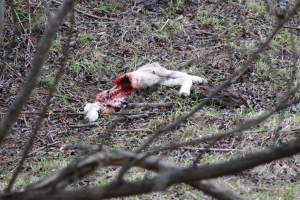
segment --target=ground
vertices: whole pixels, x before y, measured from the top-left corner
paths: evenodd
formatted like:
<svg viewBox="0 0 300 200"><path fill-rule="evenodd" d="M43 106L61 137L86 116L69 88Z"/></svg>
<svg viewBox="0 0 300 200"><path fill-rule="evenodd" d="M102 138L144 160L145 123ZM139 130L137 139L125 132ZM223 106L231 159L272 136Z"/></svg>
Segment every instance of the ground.
<svg viewBox="0 0 300 200"><path fill-rule="evenodd" d="M171 102L173 106L148 109L122 109L137 113L135 118L126 117L119 120L116 126L111 125L121 117L117 115L102 116L95 126L87 126L81 114L84 104L98 92L110 88L113 84L112 80L119 74L133 70L142 65L151 62L159 62L167 68L182 70L192 74L206 77L212 87L216 86L232 74L271 32L274 26L274 22L260 1L253 1L243 4L238 1L200 1L164 1L151 5L135 7L126 1L80 1L75 12L76 24L71 44L71 55L63 78L51 103L51 110L35 143L16 185L17 189L46 175L66 165L73 159L78 157L82 153L63 149L67 145L83 143L94 144L104 144L117 149L135 150L149 135L149 131L169 122L202 101L203 97L195 85L191 97L184 98L178 97L178 87L170 88L160 87L155 90L141 93L129 99L129 102ZM246 119L256 116L265 109L272 108L286 92L288 87L288 80L294 72L293 63L295 59L291 32L297 48L299 39L295 30L287 27L295 27L299 17L295 17L275 38L264 53L254 62L252 70L228 89L246 101L240 106L221 105L212 102L201 109L186 123L181 125L174 131L162 135L153 145L154 146L197 138L207 134L215 134L231 129ZM37 44L45 24L46 15L57 8L59 1L44 4L37 1L32 1L31 10L34 15L29 15L22 1L16 1L16 26L7 23L5 34L2 65L0 77L0 116L3 117L29 72L31 59L34 54L33 47ZM235 176L220 178L217 181L246 197L252 199L300 199L300 159L298 155L244 172ZM25 143L31 133L31 129L44 102L56 71L59 65L59 54L61 56L62 36L71 23L65 22L51 48L48 60L42 71L38 86L14 127L12 132L0 148L0 188L4 188L21 155ZM246 132L243 136L227 138L215 144L211 150L204 152L200 163L213 163L228 159L265 148L275 143L282 143L295 137L295 130L299 129L300 119L297 104L291 108L275 115L262 124ZM134 199L200 199L211 199L184 185L169 188L167 192L150 194L134 197ZM183 147L175 151L160 153L165 159L183 166L192 163L194 157L202 151L203 145ZM81 187L106 184L116 173L118 168L99 169L96 175L78 181L71 187ZM128 172L127 179L142 178L146 173L138 168Z"/></svg>

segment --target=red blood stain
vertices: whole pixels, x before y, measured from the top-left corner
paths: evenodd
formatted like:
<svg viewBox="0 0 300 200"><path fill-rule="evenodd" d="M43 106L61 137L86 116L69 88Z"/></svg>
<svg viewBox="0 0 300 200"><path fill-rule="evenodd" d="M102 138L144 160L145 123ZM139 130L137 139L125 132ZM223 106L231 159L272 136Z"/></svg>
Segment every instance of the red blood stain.
<svg viewBox="0 0 300 200"><path fill-rule="evenodd" d="M126 98L136 92L136 89L133 88L131 84L130 77L126 75L124 75L117 77L113 82L117 85L107 91L102 92L96 95L95 101L99 102L104 107L101 109L102 113L110 113L114 111L114 109L110 107L120 107L122 103Z"/></svg>

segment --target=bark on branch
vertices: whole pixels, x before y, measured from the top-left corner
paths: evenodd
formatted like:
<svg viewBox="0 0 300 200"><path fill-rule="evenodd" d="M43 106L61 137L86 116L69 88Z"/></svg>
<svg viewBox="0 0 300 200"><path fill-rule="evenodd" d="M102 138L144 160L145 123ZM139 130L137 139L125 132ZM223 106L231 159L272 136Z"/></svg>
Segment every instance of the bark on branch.
<svg viewBox="0 0 300 200"><path fill-rule="evenodd" d="M140 181L132 182L124 182L112 188L113 184L109 184L103 187L99 187L88 189L82 189L75 191L58 191L54 193L49 193L49 191L41 190L43 184L39 183L34 186L29 190L22 192L6 194L0 196L1 200L21 199L32 200L48 199L57 200L66 200L70 199L77 200L88 200L105 198L120 197L132 195L143 194L156 191L161 191L166 189L170 186L175 184L192 182L224 176L233 175L245 170L279 159L294 155L300 152L300 138L299 138L291 142L266 150L254 153L250 153L242 157L211 165L205 165L197 167L182 168L170 166L169 164L166 164L157 157L150 157L136 164L144 168L158 171L159 175L153 178L144 179ZM116 165L120 165L120 154L116 154L113 162L101 153L102 154L96 154L79 163L84 165L89 163L93 165L86 165L93 168L94 168L100 163L104 166L104 165L108 163ZM62 179L64 173L57 173L59 174L47 183L49 186L49 183L56 185L62 182L56 180L68 180L67 176ZM73 167L70 167L67 171L74 177L71 172ZM76 170L81 168L73 168L77 173L81 173ZM90 171L90 167L84 170ZM140 154L136 159L143 155ZM99 158L103 162L99 162Z"/></svg>
<svg viewBox="0 0 300 200"><path fill-rule="evenodd" d="M45 62L47 58L49 49L54 39L60 25L61 25L67 14L72 8L73 0L65 0L54 15L49 19L48 25L43 36L38 44L36 52L31 64L32 68L30 73L28 77L16 99L11 105L7 114L4 118L0 123L0 145L3 140L9 133L12 126L17 119L18 116L21 112L26 102L29 98L33 90L36 85L41 69Z"/></svg>
<svg viewBox="0 0 300 200"><path fill-rule="evenodd" d="M55 174L43 180L28 187L28 190L43 191L50 191L56 189L62 190L67 186L74 180L94 171L96 167L117 166L122 166L126 160L140 159L144 155L140 154L140 155L124 151L120 151L112 150L106 148L102 148L101 152L97 152L80 161L69 166ZM200 182L188 182L187 184L195 188L200 190L206 194L215 197L215 198L231 200L235 199L243 199L239 195L225 188L220 186L212 181L202 181ZM143 160L136 164L136 166L149 170L154 171L159 173L169 171L173 171L181 168L175 166L170 163L162 161L159 157L152 156ZM89 148L95 151L100 146L90 145Z"/></svg>

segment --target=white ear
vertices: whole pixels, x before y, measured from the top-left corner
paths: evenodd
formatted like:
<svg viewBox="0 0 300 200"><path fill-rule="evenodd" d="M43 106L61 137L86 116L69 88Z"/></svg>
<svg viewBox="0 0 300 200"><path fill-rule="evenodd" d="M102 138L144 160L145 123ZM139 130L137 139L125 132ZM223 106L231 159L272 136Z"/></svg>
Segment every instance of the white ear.
<svg viewBox="0 0 300 200"><path fill-rule="evenodd" d="M99 116L98 111L99 111L101 107L99 103L97 102L93 103L87 103L84 108L85 118L86 120L87 118L89 122L93 122L97 120Z"/></svg>

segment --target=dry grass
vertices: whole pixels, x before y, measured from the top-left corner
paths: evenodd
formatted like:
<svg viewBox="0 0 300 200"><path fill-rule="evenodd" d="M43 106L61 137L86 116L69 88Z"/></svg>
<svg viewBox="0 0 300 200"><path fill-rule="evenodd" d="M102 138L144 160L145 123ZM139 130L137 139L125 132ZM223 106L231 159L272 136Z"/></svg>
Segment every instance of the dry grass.
<svg viewBox="0 0 300 200"><path fill-rule="evenodd" d="M50 114L27 162L17 184L18 187L60 168L73 157L77 157L81 153L59 150L63 145L83 142L93 144L104 143L112 147L132 150L136 148L149 136L147 131L170 121L202 100L195 88L191 97L183 99L177 96L177 88L159 88L158 92L145 92L128 100L134 102L173 102L175 107L149 110L134 110L138 112L156 112L146 117L136 120L122 120L109 134L106 129L116 116L102 116L97 127L70 128L70 125L84 123L81 115L66 115L68 111L81 112L83 104L96 93L112 86L112 80L116 75L132 70L145 63L156 61L172 69L178 69L184 62L196 59L183 69L187 72L207 77L212 86L223 80L238 66L242 63L258 43L265 38L272 28L271 19L261 3L255 3L243 5L235 2L211 3L204 1L197 5L189 5L180 0L173 6L160 5L160 12L150 11L144 8L137 13L131 10L132 6L124 1L104 1L104 3L83 1L77 8L84 12L110 18L99 20L76 12L76 32L73 39L72 54L65 77L58 87L58 92L51 105L51 109L60 112ZM210 133L216 133L230 128L247 118L254 116L263 109L273 105L287 88L287 78L291 73L291 58L293 57L289 29L285 29L279 34L266 52L253 64L257 68L240 82L232 86L232 90L247 98L248 105L238 108L223 108L213 104L206 106L185 124L181 125L178 129L159 138L154 145L161 145L171 142L184 141ZM228 187L252 199L295 199L299 198L299 170L300 160L298 156L257 168L236 176L218 179ZM201 163L212 163L242 155L248 151L256 151L269 146L275 142L274 131L278 125L282 127L279 140L283 141L296 137L288 131L299 127L299 114L286 110L281 116L277 115L249 132L245 136L226 139L213 146L217 149L233 149L228 151L211 151L204 153ZM27 64L33 52L27 45L25 32L21 34L16 30L21 42L15 43L8 41L5 51L13 57L4 57L7 65L0 77L0 83L3 88L0 97L0 111L5 112L7 105L11 102L29 69ZM31 126L35 118L35 114L25 114L20 117L12 135L6 141L4 147L0 149L1 165L0 179L4 184L8 179L8 175L15 166L24 143L31 131ZM43 71L39 86L27 106L26 111L38 111L43 102L47 88L53 78L53 73L57 63L60 50L60 34L52 47L49 60ZM188 187L182 185L170 188L167 192L127 198L131 199L211 199ZM175 151L160 153L165 159L182 165L188 165L199 152L199 147L183 148ZM89 185L104 185L119 171L114 167L97 171L97 175L76 182L72 187L81 187ZM128 173L127 178L134 179L152 175L135 168ZM29 27L26 13L21 12L23 8L20 3L17 10L25 28ZM39 32L31 32L31 41L34 45L39 37ZM33 4L37 12L44 7ZM37 22L36 28L43 22ZM50 8L57 6L51 3Z"/></svg>

